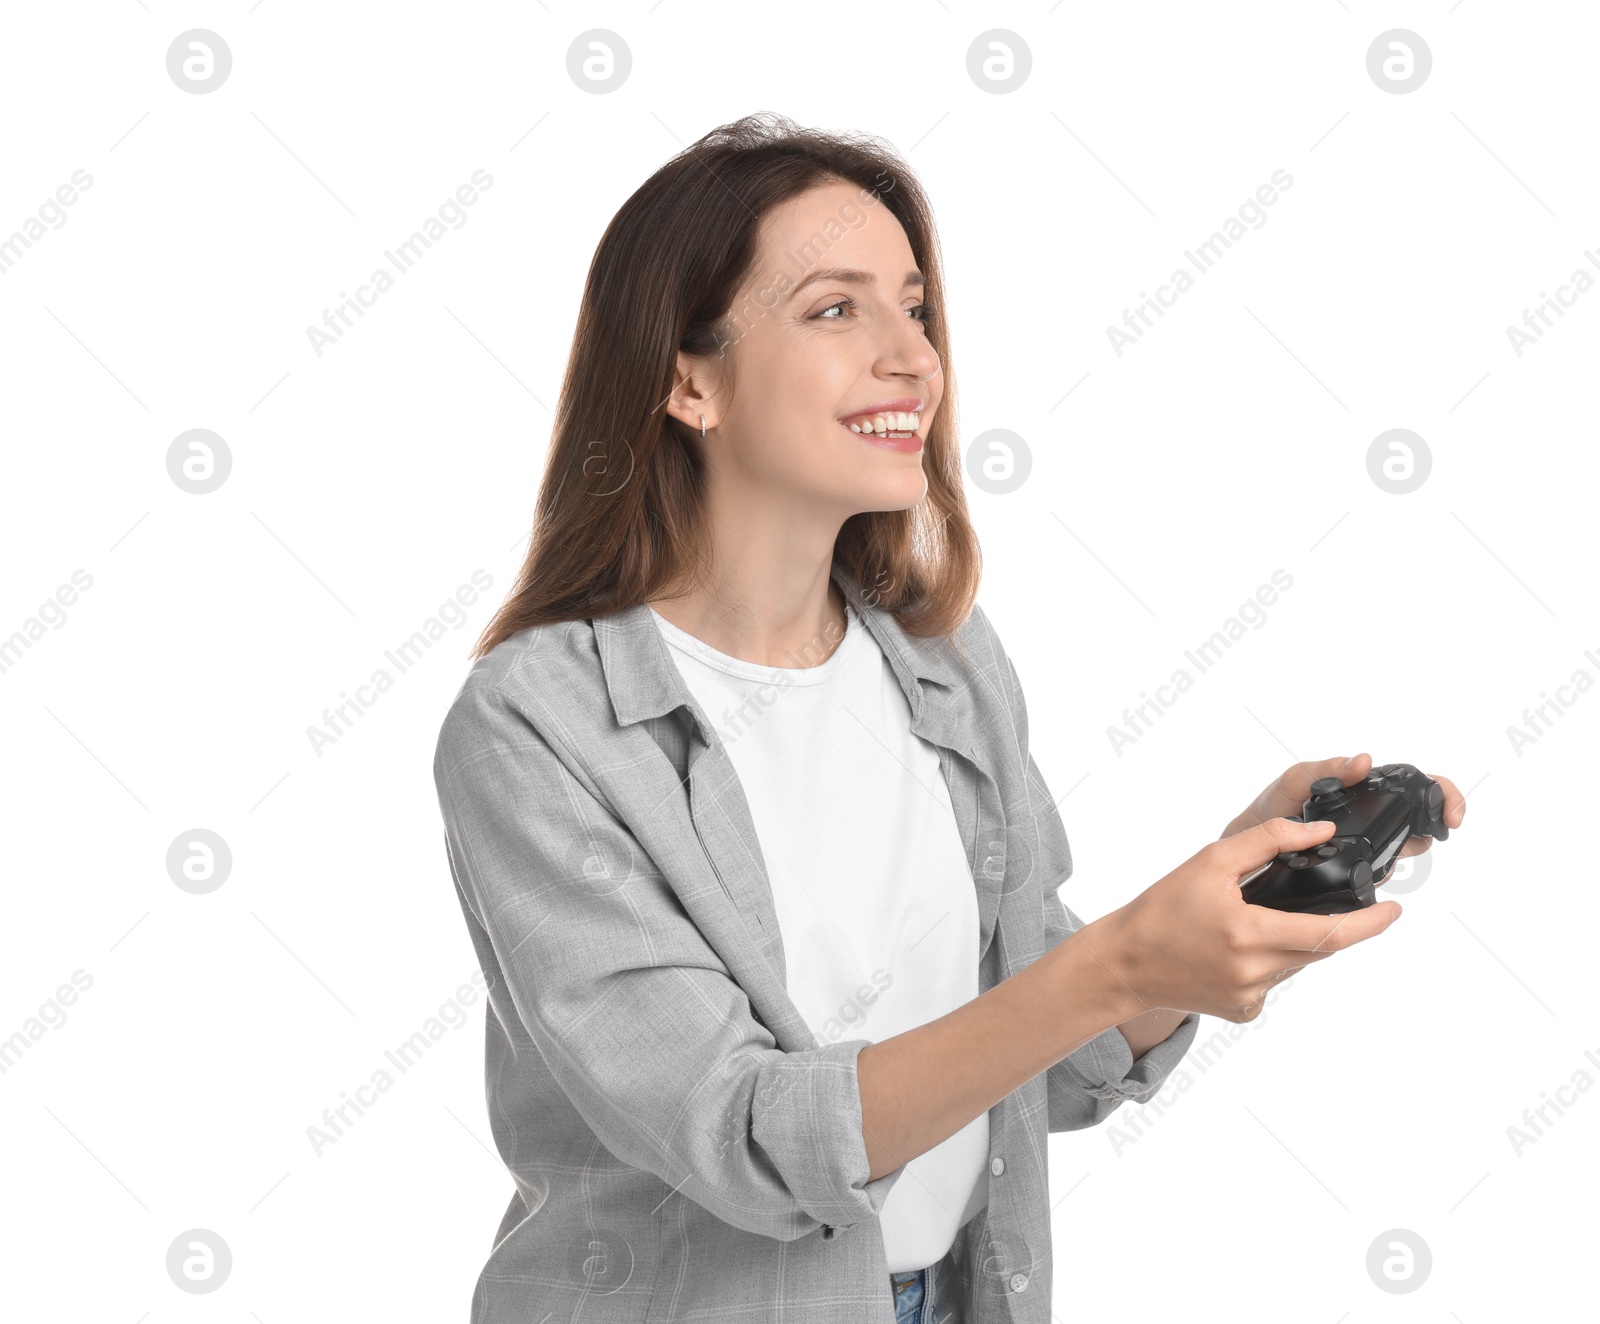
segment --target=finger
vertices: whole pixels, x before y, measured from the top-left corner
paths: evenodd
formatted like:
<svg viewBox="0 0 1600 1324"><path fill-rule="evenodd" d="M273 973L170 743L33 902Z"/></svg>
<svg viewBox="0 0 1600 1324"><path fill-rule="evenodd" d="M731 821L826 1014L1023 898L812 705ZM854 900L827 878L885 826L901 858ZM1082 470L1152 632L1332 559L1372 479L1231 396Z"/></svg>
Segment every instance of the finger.
<svg viewBox="0 0 1600 1324"><path fill-rule="evenodd" d="M1400 858L1408 857L1423 853L1431 847L1433 840L1431 836L1415 835L1407 840L1400 852Z"/></svg>
<svg viewBox="0 0 1600 1324"><path fill-rule="evenodd" d="M1425 773L1438 784L1443 792L1443 818L1446 827L1453 829L1460 826L1465 813L1465 796L1449 778Z"/></svg>
<svg viewBox="0 0 1600 1324"><path fill-rule="evenodd" d="M1223 869L1234 874L1236 880L1271 860L1280 853L1297 850L1324 842L1332 835L1336 825L1328 820L1315 820L1304 824L1284 817L1274 817L1259 825L1213 843L1205 848Z"/></svg>
<svg viewBox="0 0 1600 1324"><path fill-rule="evenodd" d="M1367 768L1360 766L1360 760L1371 758L1366 753L1349 757L1339 756L1312 762L1302 762L1291 766L1259 797L1257 807L1263 819L1298 814L1310 794L1311 784L1324 776L1338 776L1346 785L1366 775Z"/></svg>
<svg viewBox="0 0 1600 1324"><path fill-rule="evenodd" d="M1334 915L1297 914L1277 911L1267 907L1250 907L1263 913L1257 920L1266 939L1295 960L1306 959L1308 953L1331 955L1384 932L1401 914L1401 905L1392 899L1347 913Z"/></svg>

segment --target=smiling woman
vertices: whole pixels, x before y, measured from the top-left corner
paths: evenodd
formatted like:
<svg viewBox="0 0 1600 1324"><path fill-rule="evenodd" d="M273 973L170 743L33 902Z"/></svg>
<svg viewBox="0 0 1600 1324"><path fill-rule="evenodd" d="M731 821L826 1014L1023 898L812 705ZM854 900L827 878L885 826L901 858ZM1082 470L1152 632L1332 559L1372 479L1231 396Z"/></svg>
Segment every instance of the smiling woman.
<svg viewBox="0 0 1600 1324"><path fill-rule="evenodd" d="M850 571L912 634L946 636L969 614L980 575L980 553L966 510L953 427L954 384L945 330L935 315L944 290L930 208L918 182L894 152L867 137L804 131L776 116L753 116L713 132L661 168L627 200L608 226L591 263L540 488L532 543L512 595L479 641L479 656L520 630L648 602L685 625L690 613L670 608L690 583L724 580L729 557L746 564L754 546L743 536L802 495L834 518L833 531L781 522L806 545L781 549L787 598L795 564L804 564L820 605L830 560ZM780 656L823 622L777 621ZM737 544L713 551L713 529L724 516L738 515ZM768 560L735 577L745 585L769 580L776 567ZM723 599L760 608L731 584Z"/></svg>
<svg viewBox="0 0 1600 1324"><path fill-rule="evenodd" d="M1329 825L1249 818L1123 907L1086 926L1059 895L1073 863L1060 813L1031 752L1022 682L975 596L981 560L964 501L939 251L926 198L904 162L884 144L757 115L716 130L661 167L617 211L591 262L523 567L442 726L433 764L452 879L489 991L487 1078L493 1137L516 1184L473 1301L475 1324L541 1319L838 1324L839 1320L1047 1324L1052 1314L1048 1133L1092 1126L1160 1089L1193 1040L1200 1011L1248 1022L1278 979L1386 927L1393 903L1335 920L1245 905L1238 879L1281 851L1322 841ZM1336 769L1307 765L1255 803L1254 814Z"/></svg>

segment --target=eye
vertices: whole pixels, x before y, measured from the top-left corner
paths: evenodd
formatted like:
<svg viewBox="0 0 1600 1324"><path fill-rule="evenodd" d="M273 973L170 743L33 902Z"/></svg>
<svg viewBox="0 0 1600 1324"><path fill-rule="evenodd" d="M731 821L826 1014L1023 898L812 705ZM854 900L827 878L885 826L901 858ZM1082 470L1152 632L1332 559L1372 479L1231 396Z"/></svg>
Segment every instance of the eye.
<svg viewBox="0 0 1600 1324"><path fill-rule="evenodd" d="M841 318L827 316L836 310L843 309L855 310L856 306L852 299L844 298L812 314L812 320L842 320ZM923 302L905 310L915 320L926 326L932 323L936 315L931 305Z"/></svg>

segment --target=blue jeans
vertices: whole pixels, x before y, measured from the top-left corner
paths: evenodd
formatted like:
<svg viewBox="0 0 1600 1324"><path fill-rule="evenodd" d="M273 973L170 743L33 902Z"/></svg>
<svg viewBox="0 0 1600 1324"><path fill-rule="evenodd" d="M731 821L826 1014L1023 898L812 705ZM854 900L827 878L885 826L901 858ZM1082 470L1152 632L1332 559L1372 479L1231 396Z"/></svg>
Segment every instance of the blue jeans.
<svg viewBox="0 0 1600 1324"><path fill-rule="evenodd" d="M951 1286L951 1263L948 1255L932 1266L914 1271L890 1274L890 1285L896 1312L896 1324L955 1324L960 1318Z"/></svg>

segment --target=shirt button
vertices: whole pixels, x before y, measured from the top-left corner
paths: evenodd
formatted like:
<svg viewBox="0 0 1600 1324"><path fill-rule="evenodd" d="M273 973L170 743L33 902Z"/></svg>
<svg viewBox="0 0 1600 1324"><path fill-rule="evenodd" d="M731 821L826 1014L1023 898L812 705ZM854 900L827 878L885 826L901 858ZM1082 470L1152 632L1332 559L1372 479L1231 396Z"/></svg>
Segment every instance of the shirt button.
<svg viewBox="0 0 1600 1324"><path fill-rule="evenodd" d="M1020 1293L1026 1290L1028 1283L1028 1276L1023 1273L1017 1273L1012 1276L1010 1280L1010 1286L1012 1291Z"/></svg>
<svg viewBox="0 0 1600 1324"><path fill-rule="evenodd" d="M1003 1159L997 1156L992 1159L990 1166L990 1171L992 1175L997 1176L1001 1175L1006 1167Z"/></svg>

